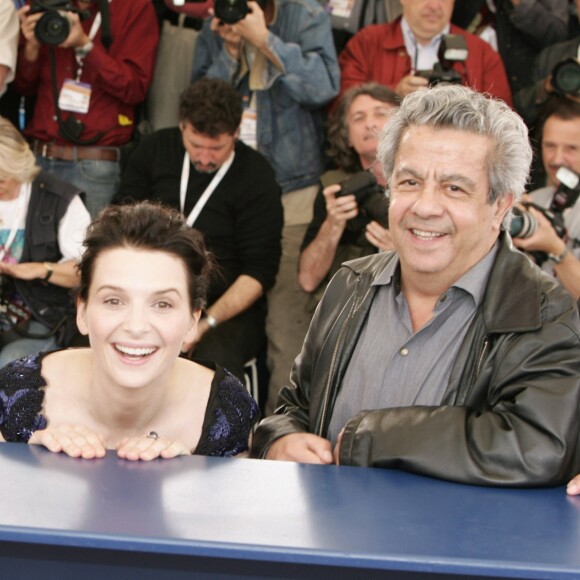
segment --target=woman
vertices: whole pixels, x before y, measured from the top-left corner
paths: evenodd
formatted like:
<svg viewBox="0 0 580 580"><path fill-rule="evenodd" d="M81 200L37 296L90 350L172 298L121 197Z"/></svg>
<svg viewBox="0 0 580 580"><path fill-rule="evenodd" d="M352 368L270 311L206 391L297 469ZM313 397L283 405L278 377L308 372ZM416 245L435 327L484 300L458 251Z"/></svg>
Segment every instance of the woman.
<svg viewBox="0 0 580 580"><path fill-rule="evenodd" d="M90 222L89 214L80 198L81 190L41 170L36 166L35 158L23 137L9 121L0 117L0 368L11 361L29 354L66 345L76 333L74 304L69 290L78 283L76 265L82 250L82 242L86 228Z"/></svg>
<svg viewBox="0 0 580 580"><path fill-rule="evenodd" d="M131 460L150 460L158 457L169 458L185 454L232 456L247 450L250 429L258 418L257 405L236 378L219 367L201 365L179 357L183 345L194 340L211 268L201 235L187 226L180 213L148 203L138 205L107 208L91 225L85 241L85 251L79 267L80 279L77 301L77 323L81 333L88 335L91 347L30 356L9 365L0 372L0 431L5 441L19 441L43 445L51 451L84 458L102 457L108 449L116 449L119 457Z"/></svg>

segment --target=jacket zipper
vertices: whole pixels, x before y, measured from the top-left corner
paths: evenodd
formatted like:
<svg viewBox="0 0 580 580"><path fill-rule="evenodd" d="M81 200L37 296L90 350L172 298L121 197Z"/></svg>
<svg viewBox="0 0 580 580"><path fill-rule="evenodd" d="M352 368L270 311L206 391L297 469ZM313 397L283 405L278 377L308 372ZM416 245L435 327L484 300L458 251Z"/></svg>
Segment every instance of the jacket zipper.
<svg viewBox="0 0 580 580"><path fill-rule="evenodd" d="M486 336L483 341L480 354L475 368L475 372L473 378L471 382L468 390L465 395L465 401L471 391L480 373L483 362L488 349L489 343L489 336Z"/></svg>

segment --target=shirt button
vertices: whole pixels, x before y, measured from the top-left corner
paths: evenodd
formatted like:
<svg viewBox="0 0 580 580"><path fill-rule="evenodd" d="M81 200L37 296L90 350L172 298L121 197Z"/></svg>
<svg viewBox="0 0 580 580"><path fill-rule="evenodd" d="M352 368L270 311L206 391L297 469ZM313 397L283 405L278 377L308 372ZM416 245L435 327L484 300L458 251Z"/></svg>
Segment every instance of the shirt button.
<svg viewBox="0 0 580 580"><path fill-rule="evenodd" d="M399 350L401 356L406 356L410 353L409 352L408 348L404 347Z"/></svg>

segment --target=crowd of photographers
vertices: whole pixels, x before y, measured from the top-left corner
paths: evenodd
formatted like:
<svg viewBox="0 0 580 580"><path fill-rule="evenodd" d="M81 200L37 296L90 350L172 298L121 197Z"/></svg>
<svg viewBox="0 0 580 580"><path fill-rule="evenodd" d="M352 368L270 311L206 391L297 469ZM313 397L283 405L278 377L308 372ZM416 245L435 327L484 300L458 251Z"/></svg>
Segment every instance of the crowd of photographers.
<svg viewBox="0 0 580 580"><path fill-rule="evenodd" d="M163 128L159 118L179 120L181 133L175 132L176 144L192 130L197 149L217 150L219 138L239 140L261 153L276 175L271 195L280 196L285 216L277 231L282 238L277 283L257 284L244 304L230 311L238 315L262 297L268 297L267 344L256 347L255 356L267 350L271 382L265 399L267 414L273 412L278 389L287 381L292 362L298 354L315 306L326 284L343 260L392 249L388 225L388 186L376 161L378 135L404 96L438 82L462 84L504 100L524 118L537 153L528 196L515 210L510 232L515 244L579 300L580 296L580 55L579 0L373 0L346 2L338 0L219 0L203 2L188 0L0 0L0 96L0 113L23 131L41 168L77 186L91 215L124 194L119 189L126 160L146 133ZM234 117L234 128L200 129L178 116L177 93L194 79L218 79L235 88L242 101L241 118ZM202 176L227 167L227 155L218 156L220 162L195 161L186 145L194 169ZM206 318L209 332L225 320L210 303ZM182 184L182 212L190 203L190 190ZM258 214L249 217L254 235L262 229ZM182 162L172 177L177 201ZM9 226L0 225L1 236L9 236ZM231 223L244 212L236 210Z"/></svg>

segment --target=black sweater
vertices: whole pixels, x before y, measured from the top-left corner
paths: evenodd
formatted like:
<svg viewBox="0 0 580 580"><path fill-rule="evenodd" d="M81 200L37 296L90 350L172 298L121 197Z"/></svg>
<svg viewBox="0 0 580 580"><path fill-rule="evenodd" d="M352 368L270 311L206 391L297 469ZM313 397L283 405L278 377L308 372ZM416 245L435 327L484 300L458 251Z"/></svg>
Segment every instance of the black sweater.
<svg viewBox="0 0 580 580"><path fill-rule="evenodd" d="M280 260L283 217L280 188L276 181L272 168L262 155L238 141L235 148L235 158L230 168L207 202L194 225L204 236L208 248L214 253L223 273L213 281L209 292L208 305L216 301L241 273L260 281L265 292L273 285ZM169 206L179 210L179 194L181 174L185 150L178 127L158 131L144 140L131 155L122 176L120 189L113 201L118 204L128 199L160 201ZM185 216L189 213L215 174L201 174L191 165L185 205Z"/></svg>

